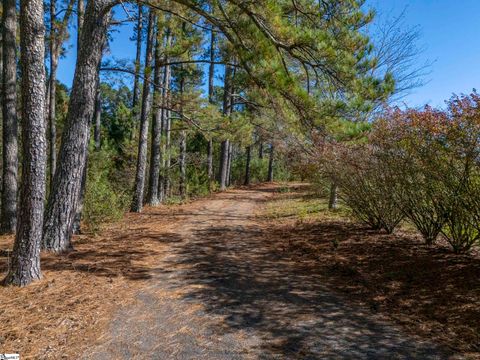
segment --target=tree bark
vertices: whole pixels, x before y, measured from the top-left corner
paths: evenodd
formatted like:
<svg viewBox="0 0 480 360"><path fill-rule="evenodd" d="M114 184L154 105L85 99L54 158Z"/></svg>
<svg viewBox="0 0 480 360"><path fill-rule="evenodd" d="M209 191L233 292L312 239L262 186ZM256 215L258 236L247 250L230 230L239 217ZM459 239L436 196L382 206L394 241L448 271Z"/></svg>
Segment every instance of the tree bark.
<svg viewBox="0 0 480 360"><path fill-rule="evenodd" d="M263 159L264 155L264 148L263 143L264 142L260 141L259 146L259 151L258 155L259 159Z"/></svg>
<svg viewBox="0 0 480 360"><path fill-rule="evenodd" d="M97 71L102 54L102 50L105 43L107 30L110 20L110 8L114 3L108 0L88 1L81 33L79 54L77 60L74 80L70 98L69 109L63 133L56 172L54 178L54 186L49 198L44 226L43 245L46 250L58 252L62 252L71 249L71 241L72 228L78 205L81 191L81 186L86 160L89 136L95 101Z"/></svg>
<svg viewBox="0 0 480 360"><path fill-rule="evenodd" d="M274 145L272 144L271 143L270 148L269 162L268 169L268 176L267 181L269 182L273 182L274 178Z"/></svg>
<svg viewBox="0 0 480 360"><path fill-rule="evenodd" d="M333 181L331 184L330 191L329 200L329 204L328 206L329 210L333 210L337 209L338 197L338 187L336 183L336 182Z"/></svg>
<svg viewBox="0 0 480 360"><path fill-rule="evenodd" d="M55 6L56 0L51 0L50 3L50 73L48 89L49 93L48 105L49 109L48 113L49 135L49 153L50 175L50 191L52 190L53 182L56 166L56 87L56 77L58 62L59 52L57 48L61 40L56 38L56 11Z"/></svg>
<svg viewBox="0 0 480 360"><path fill-rule="evenodd" d="M40 248L44 208L46 171L45 173L46 157L45 100L45 93L44 38L45 34L43 0L22 0L20 4L21 63L22 69L22 111L21 109L23 155L22 160L22 180L20 190L20 201L22 205L18 214L18 221L11 265L8 273L4 283L24 286L33 281L41 278L40 261Z"/></svg>
<svg viewBox="0 0 480 360"><path fill-rule="evenodd" d="M159 192L159 185L160 175L162 124L162 116L163 110L161 106L161 71L162 59L160 58L161 48L163 37L160 30L160 25L157 21L157 30L154 61L155 62L154 69L153 109L152 122L152 138L151 142L149 184L148 196L147 201L150 205L155 206L161 202L161 192Z"/></svg>
<svg viewBox="0 0 480 360"><path fill-rule="evenodd" d="M101 147L101 106L100 71L101 57L97 68L96 81L96 87L95 102L94 113L92 121L94 125L94 133L95 151L100 151ZM81 222L84 204L85 195L87 183L88 169L88 145L87 146L87 153L85 159L85 163L81 183L80 194L72 228L72 234L81 234ZM89 131L87 142L89 145L90 141L90 133ZM102 51L102 56L104 47L105 49L105 44L103 44Z"/></svg>
<svg viewBox="0 0 480 360"><path fill-rule="evenodd" d="M181 198L185 199L187 194L186 193L186 152L187 134L186 130L182 128L180 135L180 146L179 161L180 173L179 190ZM184 75L182 72L180 82L180 115L183 119L183 113L184 91Z"/></svg>
<svg viewBox="0 0 480 360"><path fill-rule="evenodd" d="M101 147L101 110L102 112L101 103L101 92L100 79L99 68L97 72L96 84L96 88L95 101L93 121L94 123L94 143L96 151L100 151Z"/></svg>
<svg viewBox="0 0 480 360"><path fill-rule="evenodd" d="M251 154L251 146L247 146L246 151L246 163L245 174L245 178L244 185L246 186L250 185L250 172Z"/></svg>
<svg viewBox="0 0 480 360"><path fill-rule="evenodd" d="M150 96L151 64L153 56L153 43L154 25L155 17L154 12L150 9L147 33L147 45L146 52L144 78L140 119L140 128L137 163L135 183L134 190L134 194L131 207L131 212L141 212L143 206L147 160L148 134L149 126Z"/></svg>
<svg viewBox="0 0 480 360"><path fill-rule="evenodd" d="M165 65L164 70L162 84L162 97L161 101L162 107L161 112L162 120L162 129L163 139L161 149L161 170L159 182L159 195L163 201L167 197L168 191L167 187L168 175L168 170L170 166L170 125L171 127L170 118L170 113L168 109L171 75L171 65ZM168 49L171 45L172 37L171 30L167 29L165 48ZM168 62L168 57L165 57L165 61Z"/></svg>
<svg viewBox="0 0 480 360"><path fill-rule="evenodd" d="M180 154L179 158L180 176L180 181L179 185L180 195L182 199L185 199L187 195L186 190L186 150L187 134L186 130L182 129L180 133Z"/></svg>
<svg viewBox="0 0 480 360"><path fill-rule="evenodd" d="M210 60L208 82L208 91L209 103L212 104L214 103L214 80L215 64L214 65L215 58L215 33L212 28L210 39ZM213 140L211 137L208 140L207 155L207 174L209 181L209 190L211 190L212 183L214 174L213 163Z"/></svg>
<svg viewBox="0 0 480 360"><path fill-rule="evenodd" d="M81 31L83 26L84 18L85 7L84 0L78 0L77 7L77 56L79 53L80 44L81 36Z"/></svg>
<svg viewBox="0 0 480 360"><path fill-rule="evenodd" d="M228 147L227 166L226 182L226 186L229 187L231 184L231 173L233 154L233 144L230 142L229 141Z"/></svg>
<svg viewBox="0 0 480 360"><path fill-rule="evenodd" d="M136 28L137 37L136 38L136 47L135 68L133 90L133 94L132 105L134 121L137 122L137 110L138 102L140 95L140 89L139 85L141 62L142 37L143 27L143 9L142 5L138 5L138 14ZM135 125L136 128L136 122Z"/></svg>
<svg viewBox="0 0 480 360"><path fill-rule="evenodd" d="M220 169L219 178L220 186L220 190L223 191L227 188L228 174L228 158L230 146L229 140L224 140L221 144ZM227 65L225 66L224 85L223 108L223 114L226 116L230 116L232 111L231 104L231 90L230 88L232 71L231 66Z"/></svg>
<svg viewBox="0 0 480 360"><path fill-rule="evenodd" d="M167 111L165 121L165 134L166 132L165 145L166 150L165 153L165 160L164 181L164 198L170 197L171 189L170 171L171 163L171 118L170 113L171 112Z"/></svg>
<svg viewBox="0 0 480 360"><path fill-rule="evenodd" d="M168 64L165 69L164 86L164 97L163 102L165 109L164 108L165 114L164 122L165 136L165 161L163 183L163 190L165 199L171 195L171 182L170 178L171 156L171 128L172 122L171 115L170 111L166 109L171 105L170 91L171 85L170 81L171 79L171 68Z"/></svg>
<svg viewBox="0 0 480 360"><path fill-rule="evenodd" d="M3 10L3 24L2 45L3 49L2 102L3 130L3 165L1 207L1 218L0 231L3 233L15 233L17 218L17 184L18 162L18 144L17 139L18 135L17 110L17 95L16 84L17 80L16 49L16 0L5 0Z"/></svg>
<svg viewBox="0 0 480 360"><path fill-rule="evenodd" d="M228 166L228 154L230 146L230 144L229 140L224 140L221 144L220 165L220 174L219 178L220 186L220 190L222 191L226 190L227 186Z"/></svg>

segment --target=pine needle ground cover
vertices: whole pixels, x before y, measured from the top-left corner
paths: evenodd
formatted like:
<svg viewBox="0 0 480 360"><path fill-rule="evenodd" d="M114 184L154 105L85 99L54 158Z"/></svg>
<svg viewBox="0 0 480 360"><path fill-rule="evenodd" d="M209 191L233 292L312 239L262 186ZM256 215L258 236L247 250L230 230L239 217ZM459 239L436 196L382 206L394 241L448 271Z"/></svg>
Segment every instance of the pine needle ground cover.
<svg viewBox="0 0 480 360"><path fill-rule="evenodd" d="M75 251L65 255L42 254L42 263L43 279L28 287L23 288L9 287L0 287L0 348L8 353L20 353L23 359L40 359L75 358L95 342L100 341L115 310L135 301L134 295L138 289L147 284L150 277L148 273L156 256L162 256L168 237L161 240L149 237L148 228L160 231L168 224L168 216L172 209L164 208L163 213L166 222L153 224L148 212L138 216L127 215L122 221L110 226L98 235L82 235L74 238ZM7 270L8 258L6 250L10 249L14 240L10 237L2 237L0 241L0 271L3 275Z"/></svg>
<svg viewBox="0 0 480 360"><path fill-rule="evenodd" d="M266 209L272 231L268 238L272 240L272 251L281 252L304 267L304 271L320 274L327 285L354 300L369 307L373 313L381 314L400 324L413 334L418 334L427 339L433 339L471 358L480 358L480 286L478 282L480 275L480 255L478 249L467 255L454 255L446 242L439 241L436 246L427 246L409 224L402 224L399 230L390 235L380 231L373 231L349 219L347 211L341 208L335 212L328 211L328 199L315 197L310 187L297 185L276 195L275 199L268 204Z"/></svg>
<svg viewBox="0 0 480 360"><path fill-rule="evenodd" d="M313 193L307 184L276 184L231 191L228 202L235 201L239 208L252 200L245 194L252 190L264 193L255 200L257 210L247 219L250 225L241 227L241 233L226 224L201 232L202 236L184 240L181 228L196 228L199 220L211 217L212 201L208 198L181 205L148 208L141 214L131 214L96 235L82 235L74 239L75 251L63 256L43 255L43 280L25 288L4 287L0 289L0 347L11 352L19 352L24 359L75 358L97 345L110 341L112 318L138 308L138 293L151 293L157 299L167 298L173 318L192 320L186 326L203 329L205 317L196 317L197 311L216 314L215 324L226 331L238 330L238 324L231 325L224 312L239 310L229 302L226 308L222 307L223 292L215 293L210 287L232 272L238 271L240 264L253 268L264 269L266 257L273 268L312 282L318 282L374 316L396 324L413 336L436 342L452 352L474 358L479 358L480 304L480 258L477 253L466 255L455 255L441 244L427 247L410 227L403 227L393 235L367 229L351 220L345 209L329 212L326 200ZM226 250L230 260L238 258L238 266L229 268L220 255L205 262L203 252L217 254L220 248ZM6 250L11 247L12 239L4 236L0 243L0 268L3 274L7 266ZM277 354L286 354L282 341L272 332L269 346L261 349ZM182 282L158 282L158 273L167 278L177 271ZM252 254L227 251L232 245L251 249ZM266 320L256 325L263 331L274 325ZM200 331L194 335L199 342L206 341L207 334ZM214 195L216 206L222 208L222 195ZM314 343L304 343L301 351L310 351ZM137 320L141 323L149 314L146 309ZM194 307L183 299L199 300ZM251 292L260 296L262 285ZM196 260L186 265L185 256ZM256 245L261 251L260 255L251 247ZM250 309L251 299L245 294ZM220 308L221 317L214 310ZM297 309L289 308L293 315ZM231 284L233 290L239 285Z"/></svg>

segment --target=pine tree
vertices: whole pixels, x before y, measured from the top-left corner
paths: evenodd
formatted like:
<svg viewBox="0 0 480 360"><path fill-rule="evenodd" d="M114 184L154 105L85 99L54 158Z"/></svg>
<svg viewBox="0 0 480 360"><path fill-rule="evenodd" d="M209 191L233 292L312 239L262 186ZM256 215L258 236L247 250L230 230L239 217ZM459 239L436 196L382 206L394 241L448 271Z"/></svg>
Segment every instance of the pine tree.
<svg viewBox="0 0 480 360"><path fill-rule="evenodd" d="M20 202L21 206L18 213L18 221L14 246L10 269L4 281L7 284L23 286L41 278L40 259L40 247L42 234L43 216L44 212L46 151L45 106L44 28L43 6L43 0L22 0L20 4L20 26L22 78L21 82L22 92L22 114L21 112L23 154L20 193Z"/></svg>
<svg viewBox="0 0 480 360"><path fill-rule="evenodd" d="M3 161L1 215L1 220L0 229L2 233L15 233L17 218L17 183L18 161L18 145L17 140L18 132L17 115L16 111L17 103L16 74L17 74L16 51L16 0L9 0L4 2L2 18L3 29L2 40L3 69L2 80L2 105L3 127Z"/></svg>
<svg viewBox="0 0 480 360"><path fill-rule="evenodd" d="M153 50L154 35L155 19L155 15L154 11L150 10L149 15L147 32L144 79L142 96L142 100L140 118L140 127L136 174L135 180L134 193L131 208L131 212L141 212L143 207L146 169L147 165L147 151L148 141L150 102L151 81Z"/></svg>

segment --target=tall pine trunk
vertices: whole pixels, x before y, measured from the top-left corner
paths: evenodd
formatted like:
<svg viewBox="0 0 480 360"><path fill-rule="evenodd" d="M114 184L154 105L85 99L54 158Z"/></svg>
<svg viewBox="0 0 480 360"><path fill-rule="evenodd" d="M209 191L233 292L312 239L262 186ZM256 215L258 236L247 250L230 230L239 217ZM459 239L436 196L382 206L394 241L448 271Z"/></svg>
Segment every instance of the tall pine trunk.
<svg viewBox="0 0 480 360"><path fill-rule="evenodd" d="M17 104L17 97L16 84L17 80L16 49L16 0L5 0L3 10L3 24L2 45L3 49L2 54L3 58L2 93L3 139L3 164L0 229L2 233L15 233L17 218L17 183L18 161L18 129L16 108Z"/></svg>
<svg viewBox="0 0 480 360"><path fill-rule="evenodd" d="M151 66L153 55L154 22L155 18L154 12L150 10L149 15L147 34L147 45L146 50L144 78L141 109L140 120L140 129L138 151L136 173L133 198L131 206L131 212L141 212L143 206L145 183L145 178L147 163L147 156L148 138L149 124L151 77Z"/></svg>
<svg viewBox="0 0 480 360"><path fill-rule="evenodd" d="M210 60L208 80L208 93L209 103L212 104L214 103L214 83L215 63L214 65L215 57L215 33L212 27L210 39ZM209 190L211 190L213 179L214 174L213 163L213 140L211 137L208 139L207 154L207 174L209 182Z"/></svg>
<svg viewBox="0 0 480 360"><path fill-rule="evenodd" d="M155 206L161 202L161 191L159 194L159 188L161 153L162 120L161 91L161 66L162 61L160 57L161 47L163 38L160 29L160 23L157 21L157 30L154 61L154 81L153 97L152 130L152 135L150 155L150 162L149 185L148 196L147 201L150 205Z"/></svg>
<svg viewBox="0 0 480 360"><path fill-rule="evenodd" d="M166 198L170 196L171 190L170 168L171 166L171 119L170 112L168 111L166 112L165 123L165 158L164 181L164 197ZM169 104L168 98L166 103Z"/></svg>
<svg viewBox="0 0 480 360"><path fill-rule="evenodd" d="M50 73L48 91L49 98L48 99L48 108L49 106L48 115L49 137L49 153L50 175L50 189L52 188L56 165L56 121L55 123L56 115L56 78L58 63L59 52L57 48L61 40L56 38L56 11L55 7L56 1L52 0L50 2Z"/></svg>
<svg viewBox="0 0 480 360"><path fill-rule="evenodd" d="M169 103L171 72L171 65L165 65L164 70L162 84L162 96L161 103L162 107L161 111L162 121L162 129L163 139L161 151L161 170L159 182L159 193L162 199L166 199L168 192L168 186L167 182L169 181L168 172L170 165L170 125L171 127L170 118L170 113L168 109ZM166 37L165 48L167 49L171 46L172 37L171 30L167 28L166 33L167 33ZM168 57L165 57L165 62L168 63Z"/></svg>
<svg viewBox="0 0 480 360"><path fill-rule="evenodd" d="M171 146L172 124L172 120L170 116L170 112L167 108L169 107L170 103L170 86L171 68L168 64L165 68L164 85L163 105L164 109L164 124L163 128L165 129L165 149L163 153L165 154L165 164L163 172L164 179L163 180L163 195L164 199L170 196L170 167L172 164Z"/></svg>
<svg viewBox="0 0 480 360"><path fill-rule="evenodd" d="M230 146L230 142L227 138L227 140L222 141L221 145L220 164L219 178L220 186L220 190L223 191L227 188L228 174L228 161ZM224 85L223 108L223 114L226 116L230 116L232 111L231 102L231 90L230 88L232 71L231 66L227 65L225 66Z"/></svg>
<svg viewBox="0 0 480 360"><path fill-rule="evenodd" d="M136 28L136 47L135 66L132 103L134 122L135 120L135 127L136 129L137 115L137 111L138 103L140 95L140 89L139 85L141 62L142 43L143 21L143 9L142 5L138 5L138 12Z"/></svg>
<svg viewBox="0 0 480 360"><path fill-rule="evenodd" d="M98 71L96 82L96 91L95 98L94 113L93 119L94 127L94 140L95 150L98 151L101 149L101 112L102 110L101 95L100 76Z"/></svg>
<svg viewBox="0 0 480 360"><path fill-rule="evenodd" d="M80 197L82 182L86 160L91 121L93 115L95 102L97 69L100 61L110 19L110 6L115 3L107 0L88 1L82 28L79 53L77 59L76 68L66 121L63 131L56 172L54 178L54 186L48 201L44 228L43 245L46 250L58 252L66 251L71 248L71 237L73 224Z"/></svg>
<svg viewBox="0 0 480 360"><path fill-rule="evenodd" d="M270 146L269 162L268 169L268 176L267 181L269 182L273 182L274 178L274 146L272 143Z"/></svg>
<svg viewBox="0 0 480 360"><path fill-rule="evenodd" d="M233 155L233 144L230 142L229 141L228 148L227 165L226 184L228 188L231 184L231 174Z"/></svg>
<svg viewBox="0 0 480 360"><path fill-rule="evenodd" d="M94 134L95 150L99 151L101 147L101 110L100 73L101 57L97 68L96 81L96 87L95 102L94 113L92 121L94 125ZM72 229L72 234L81 234L81 222L84 204L84 201L87 183L88 169L88 145L84 168L83 172L79 198L74 221ZM90 132L89 133L87 144L89 144ZM102 51L103 56L103 50L106 44L103 44Z"/></svg>
<svg viewBox="0 0 480 360"><path fill-rule="evenodd" d="M180 141L179 158L180 178L179 185L180 195L182 199L186 199L186 157L187 133L183 125L180 134ZM183 121L183 114L184 92L184 82L185 82L183 70L180 81L180 116Z"/></svg>
<svg viewBox="0 0 480 360"><path fill-rule="evenodd" d="M230 142L229 140L225 140L221 142L220 164L220 175L219 173L220 190L222 191L226 190L227 186L228 166L228 155L230 146Z"/></svg>
<svg viewBox="0 0 480 360"><path fill-rule="evenodd" d="M44 34L45 35L43 0L22 0L20 4L21 63L22 69L22 110L21 114L23 155L22 160L22 178L20 190L20 208L13 252L10 268L4 283L24 286L33 281L41 278L40 261L40 248L43 222L46 172L45 173L46 157L45 100Z"/></svg>
<svg viewBox="0 0 480 360"><path fill-rule="evenodd" d="M85 7L84 0L78 0L77 5L77 55L78 57L81 38L81 31L83 26L84 18Z"/></svg>
<svg viewBox="0 0 480 360"><path fill-rule="evenodd" d="M246 151L246 159L245 176L244 185L246 186L250 185L250 172L251 154L251 146L247 146Z"/></svg>

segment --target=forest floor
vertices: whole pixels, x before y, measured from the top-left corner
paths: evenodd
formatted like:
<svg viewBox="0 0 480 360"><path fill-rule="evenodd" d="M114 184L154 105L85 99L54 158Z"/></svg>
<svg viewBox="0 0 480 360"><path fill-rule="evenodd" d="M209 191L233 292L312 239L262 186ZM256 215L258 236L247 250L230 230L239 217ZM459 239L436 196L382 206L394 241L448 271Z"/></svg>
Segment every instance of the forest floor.
<svg viewBox="0 0 480 360"><path fill-rule="evenodd" d="M308 186L300 184L280 185L276 184L233 190L181 205L148 208L141 214L129 214L96 236L82 235L74 239L75 251L63 256L47 254L42 256L43 280L23 289L0 288L0 352L19 352L23 359L77 358L90 359L390 359L433 359L480 358L480 259L477 255L455 256L442 247L427 248L408 229L391 235L374 232L352 222L341 212L327 212L324 201L311 195ZM0 259L0 274L6 271L8 259L4 250ZM12 238L0 238L0 249L10 249Z"/></svg>

